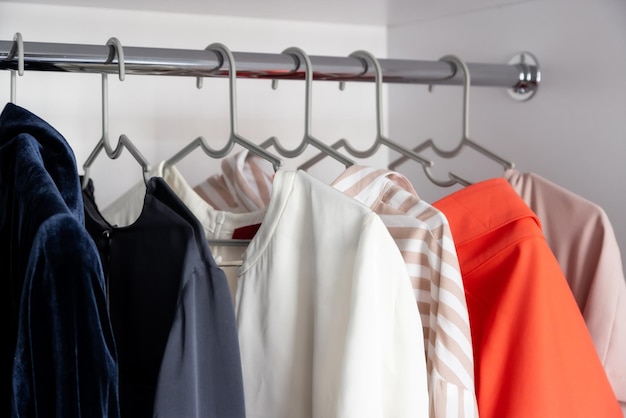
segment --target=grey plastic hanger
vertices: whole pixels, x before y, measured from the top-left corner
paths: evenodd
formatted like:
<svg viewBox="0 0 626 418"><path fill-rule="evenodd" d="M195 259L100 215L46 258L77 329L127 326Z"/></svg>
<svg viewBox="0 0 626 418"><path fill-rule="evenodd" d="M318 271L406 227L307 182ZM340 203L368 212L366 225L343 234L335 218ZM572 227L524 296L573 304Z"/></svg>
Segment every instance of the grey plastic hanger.
<svg viewBox="0 0 626 418"><path fill-rule="evenodd" d="M14 35L12 47L5 60L11 60L17 56L18 62L18 67L17 74L22 77L24 73L24 52L23 39L21 33L18 32ZM16 71L11 69L10 74L10 102L16 104Z"/></svg>
<svg viewBox="0 0 626 418"><path fill-rule="evenodd" d="M297 61L297 68L304 64L305 78L305 122L303 139L297 147L291 150L286 148L281 145L276 137L271 137L259 145L263 148L267 148L273 145L280 155L290 158L297 157L303 153L309 144L316 147L326 155L342 163L346 168L354 164L354 162L337 151L314 137L311 132L311 120L312 108L311 110L312 94L313 70L310 58L302 49L295 47L291 47L284 50L282 53L292 55ZM272 84L274 89L277 85L277 79Z"/></svg>
<svg viewBox="0 0 626 418"><path fill-rule="evenodd" d="M368 71L370 63L374 68L375 72L376 102L376 137L374 142L371 147L365 150L358 150L352 147L346 139L341 139L330 146L334 149L344 148L352 155L359 158L366 158L372 156L377 152L381 145L383 145L419 163L425 167L431 167L433 163L419 155L414 151L407 149L392 141L383 134L383 122L382 99L383 80L382 69L379 62L374 55L367 51L358 50L350 54L350 56L361 60L365 68L364 72ZM319 154L298 167L305 171L318 162L325 158L325 154ZM340 89L343 90L344 82L340 82Z"/></svg>
<svg viewBox="0 0 626 418"><path fill-rule="evenodd" d="M465 145L479 152L503 166L505 170L510 169L514 167L514 163L502 158L473 141L469 136L469 93L471 82L471 78L468 67L461 59L454 55L445 55L439 60L442 61L452 62L455 66L455 75L459 68L463 71L464 79L463 113L462 130L462 138L458 145L452 150L443 150L437 147L431 138L412 149L417 152L430 148L438 155L445 158L452 158L456 156L460 153ZM466 186L472 184L452 172L448 172L449 180L445 181L439 181L440 186L447 187L459 184ZM401 157L390 163L389 168L394 169L400 164L407 160L405 157ZM432 91L432 85L429 85L429 91Z"/></svg>
<svg viewBox="0 0 626 418"><path fill-rule="evenodd" d="M229 69L229 87L230 135L227 143L222 149L216 150L207 145L205 138L201 136L195 139L174 155L165 161L165 168L174 165L194 150L199 147L210 157L219 159L224 157L231 151L235 144L238 144L268 161L273 165L275 171L279 169L282 165L282 161L278 158L267 151L241 136L237 132L236 90L236 64L232 53L225 45L218 43L213 43L204 49L214 51L220 58L220 69L226 59ZM197 82L197 88L202 88L202 79L198 77Z"/></svg>
<svg viewBox="0 0 626 418"><path fill-rule="evenodd" d="M107 156L111 159L117 159L121 154L125 147L129 152L141 167L144 180L147 183L149 177L150 165L147 160L125 134L121 134L114 150L109 142L108 119L108 79L106 73L102 73L102 134L101 138L94 149L86 160L83 166L84 173L82 185L83 189L87 187L89 179L90 167L103 149L105 150ZM120 42L117 38L110 38L107 42L107 46L111 47L110 52L105 64L111 63L116 55L118 59L118 75L121 82L125 79L125 66L123 48Z"/></svg>

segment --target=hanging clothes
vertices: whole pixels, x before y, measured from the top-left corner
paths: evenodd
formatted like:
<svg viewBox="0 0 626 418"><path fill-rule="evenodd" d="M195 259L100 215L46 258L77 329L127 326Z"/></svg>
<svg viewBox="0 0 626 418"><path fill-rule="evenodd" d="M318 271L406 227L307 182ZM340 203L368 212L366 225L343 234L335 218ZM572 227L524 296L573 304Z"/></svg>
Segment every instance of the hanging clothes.
<svg viewBox="0 0 626 418"><path fill-rule="evenodd" d="M331 186L369 207L377 213L393 237L405 261L421 317L428 372L430 417L470 417L478 415L475 396L473 357L468 314L460 271L448 223L443 214L419 198L409 181L402 175L386 170L377 170L369 167L351 166ZM269 171L271 167L258 157L250 156L245 151L225 159L222 164L224 172L212 176L193 188L203 196L206 190L219 191L221 200L214 203L238 202L237 207L245 206L248 201L257 204L267 204L265 189L271 188Z"/></svg>
<svg viewBox="0 0 626 418"><path fill-rule="evenodd" d="M565 278L544 237L537 217L502 177L468 186L434 203L448 218L454 238L464 283L474 346L476 387L479 410L482 418L551 417L622 417L621 411Z"/></svg>
<svg viewBox="0 0 626 418"><path fill-rule="evenodd" d="M429 379L430 417L478 417L474 384L474 366L469 319L460 269L448 221L441 212L419 198L413 187L405 176L393 171L355 165L347 169L332 183L333 187L367 206L380 215L400 250L408 270L422 321Z"/></svg>
<svg viewBox="0 0 626 418"><path fill-rule="evenodd" d="M272 165L258 156L252 155L245 150L223 159L221 165L222 172L213 175L194 187L194 191L214 208L238 213L255 211L266 207L270 198L274 173Z"/></svg>
<svg viewBox="0 0 626 418"><path fill-rule="evenodd" d="M265 208L251 212L233 213L228 211L216 210L195 192L180 173L175 166L165 168L165 161L162 161L151 171L150 175L163 178L168 185L184 204L195 216L202 226L206 240L231 239L242 229L251 225L258 225L263 221L266 212ZM108 222L125 227L135 222L141 213L146 189L144 182L139 182L109 205L101 212ZM211 246L211 253L218 264L242 260L246 246L229 247L225 246ZM222 267L228 280L232 298L234 304L237 284L237 270L230 267Z"/></svg>
<svg viewBox="0 0 626 418"><path fill-rule="evenodd" d="M117 360L114 341L107 312L102 267L93 242L85 229L80 188L73 152L60 133L35 115L13 104L7 104L0 116L0 263L3 273L2 305L4 322L2 374L3 378L2 416L39 417L119 417Z"/></svg>
<svg viewBox="0 0 626 418"><path fill-rule="evenodd" d="M120 370L120 392L122 415L132 417L245 417L241 367L233 306L225 277L211 256L199 222L161 178L153 178L148 182L141 214L133 224L125 227L115 227L102 217L95 204L92 187L84 191L87 227L98 247L108 281L109 307L114 332L118 347Z"/></svg>
<svg viewBox="0 0 626 418"><path fill-rule="evenodd" d="M422 339L416 331L421 325L404 266L398 266L400 255L378 218L364 207L303 173L277 172L268 208L249 213L233 213L215 210L188 186L175 167L164 168L161 164L157 171L200 219L208 239L230 238L240 227L263 222L245 253L238 247L244 263L238 272L237 316L244 374L247 414L253 417L428 416L428 402ZM137 187L106 208L110 216L123 220L132 218L136 212L133 208L141 191Z"/></svg>
<svg viewBox="0 0 626 418"><path fill-rule="evenodd" d="M250 417L337 417L341 416L412 417L428 417L428 397L422 339L419 333L421 322L412 294L406 269L399 252L379 217L367 208L303 172L278 171L275 176L270 200L264 220L247 250L240 272L236 307L246 390L246 404Z"/></svg>
<svg viewBox="0 0 626 418"><path fill-rule="evenodd" d="M505 177L519 195L540 219L544 236L561 267L582 313L606 373L625 414L626 406L626 286L619 247L611 224L605 212L597 205L535 174L529 173L521 173L513 169L506 172Z"/></svg>

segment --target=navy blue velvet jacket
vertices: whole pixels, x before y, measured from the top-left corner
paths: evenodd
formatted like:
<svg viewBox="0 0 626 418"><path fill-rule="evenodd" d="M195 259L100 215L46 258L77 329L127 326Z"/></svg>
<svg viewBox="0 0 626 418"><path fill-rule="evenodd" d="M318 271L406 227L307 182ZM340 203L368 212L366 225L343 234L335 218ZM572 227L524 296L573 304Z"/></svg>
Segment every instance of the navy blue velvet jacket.
<svg viewBox="0 0 626 418"><path fill-rule="evenodd" d="M117 357L106 304L102 268L95 244L85 230L82 196L73 152L61 135L44 121L26 110L8 103L0 116L0 279L3 328L1 369L2 385L0 417L119 417Z"/></svg>

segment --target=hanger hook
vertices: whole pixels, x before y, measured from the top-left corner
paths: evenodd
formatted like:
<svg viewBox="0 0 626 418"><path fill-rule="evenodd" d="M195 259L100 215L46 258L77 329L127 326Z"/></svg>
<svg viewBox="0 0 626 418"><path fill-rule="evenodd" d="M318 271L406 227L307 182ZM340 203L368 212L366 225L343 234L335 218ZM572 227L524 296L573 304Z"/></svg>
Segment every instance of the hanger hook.
<svg viewBox="0 0 626 418"><path fill-rule="evenodd" d="M217 52L212 49L210 44L210 46L208 46L203 50L213 52L217 57L218 61L218 65L214 71L219 71L219 70L224 64L224 57L221 53ZM197 89L202 89L203 85L203 77L200 76L196 78L196 85Z"/></svg>
<svg viewBox="0 0 626 418"><path fill-rule="evenodd" d="M456 155L461 149L465 142L469 140L468 132L469 92L471 82L469 70L465 62L455 55L449 54L440 58L439 61L452 62L454 66L454 72L452 76L453 78L461 68L463 72L464 81L463 102L463 124L462 128L463 136L461 141L457 147L451 151L441 154L447 154ZM449 171L447 180L440 180L436 179L429 168L425 167L424 171L431 182L441 187L450 187L459 184L466 186L471 183ZM438 149L431 140L430 144L437 152ZM434 89L431 83L428 88L430 93Z"/></svg>
<svg viewBox="0 0 626 418"><path fill-rule="evenodd" d="M205 51L210 51L217 55L219 62L219 66L214 70L218 71L224 64L227 60L229 69L229 93L230 99L229 103L230 117L230 133L228 142L221 150L215 150L210 148L203 137L198 137L165 162L165 166L169 167L175 164L197 147L201 147L205 153L214 158L221 158L231 151L235 144L239 144L248 150L270 162L276 171L281 167L282 161L258 146L242 137L236 133L237 120L236 105L236 80L237 74L236 65L233 53L224 44L218 43L213 43L205 48ZM197 77L197 87L202 88L202 77Z"/></svg>
<svg viewBox="0 0 626 418"><path fill-rule="evenodd" d="M466 63L457 56L453 55L445 55L440 60L454 63L455 67L455 72L453 78L459 68L462 70L464 79L463 104L463 134L462 139L458 146L451 151L443 151L438 149L434 144L430 144L440 156L455 156L465 144L480 152L502 165L505 170L514 167L514 163L504 159L471 140L469 136L469 97L471 81L470 72Z"/></svg>
<svg viewBox="0 0 626 418"><path fill-rule="evenodd" d="M18 64L18 75L23 76L25 64L24 63L24 51L23 38L20 32L16 32L13 39L13 43L12 48L7 59L11 59L14 58L17 52Z"/></svg>
<svg viewBox="0 0 626 418"><path fill-rule="evenodd" d="M114 150L109 141L108 118L108 77L105 71L101 76L101 91L102 121L102 140L105 151L110 158L117 158L117 156L121 151L121 145L119 142ZM125 67L123 47L118 39L113 37L108 40L106 45L111 47L107 59L105 60L105 64L111 64L117 54L118 60L118 77L122 82L125 78Z"/></svg>
<svg viewBox="0 0 626 418"><path fill-rule="evenodd" d="M12 47L10 51L5 60L12 60L17 54L18 65L17 75L23 76L24 72L24 52L23 39L21 33L18 32L14 35ZM11 70L10 74L10 83L11 87L10 92L10 103L16 103L16 74L15 70Z"/></svg>
<svg viewBox="0 0 626 418"><path fill-rule="evenodd" d="M376 138L371 147L365 150L360 150L353 148L347 140L343 138L334 143L330 148L337 149L343 147L349 153L354 156L361 158L366 158L372 156L382 144L397 152L419 163L425 167L431 167L433 162L425 159L416 153L401 146L383 135L383 116L382 105L383 97L382 93L383 89L383 72L379 61L372 53L362 50L357 50L350 54L350 57L358 59L361 63L363 70L360 75L366 74L369 70L370 63L374 67L375 77L376 97ZM324 158L324 154L319 154L298 167L301 169L306 170ZM340 81L339 86L340 90L343 90L345 86L345 81Z"/></svg>
<svg viewBox="0 0 626 418"><path fill-rule="evenodd" d="M372 155L378 149L380 145L385 145L395 151L416 161L425 167L430 167L435 163L422 157L416 153L397 144L384 136L383 131L383 71L379 61L371 52L364 50L357 50L350 54L350 57L359 59L362 63L364 69L362 74L366 74L372 65L374 69L374 78L376 91L375 95L376 103L376 140L370 149L363 151L359 151L351 147L347 141L341 140L342 146L347 149L350 154L364 158ZM342 87L343 82L340 82L340 90Z"/></svg>
<svg viewBox="0 0 626 418"><path fill-rule="evenodd" d="M101 95L102 99L102 140L105 151L110 158L116 158L121 152L122 148L119 142L114 150L109 141L108 118L108 77L106 72L103 72L101 78L101 87L102 91ZM109 55L105 61L105 64L109 64L113 62L115 56L117 56L118 62L118 76L120 81L124 81L125 77L125 63L123 47L119 39L112 37L107 41L106 45L110 47Z"/></svg>
<svg viewBox="0 0 626 418"><path fill-rule="evenodd" d="M469 137L469 95L471 83L471 77L467 64L456 55L449 54L440 58L440 61L452 62L455 67L454 77L460 69L463 73L464 82L463 85L463 99L462 140L456 148L450 151L445 151L439 150L431 140L430 144L437 154L445 156L455 156L462 149L465 144L482 153L502 165L505 169L512 168L513 164L501 158L485 148L474 142ZM451 172L448 173L449 181L438 184L445 187L457 184L467 185L472 184ZM430 85L428 90L432 91L432 85Z"/></svg>
<svg viewBox="0 0 626 418"><path fill-rule="evenodd" d="M343 164L346 168L355 165L353 161L322 142L313 137L311 130L312 112L312 96L313 74L313 68L311 60L307 53L302 49L298 47L288 47L281 53L290 55L297 60L297 65L296 70L302 65L304 65L305 81L305 114L304 138L301 144L298 148L300 154L308 144L312 145L331 156L336 160Z"/></svg>
<svg viewBox="0 0 626 418"><path fill-rule="evenodd" d="M464 79L463 90L463 138L465 139L469 138L469 97L471 81L471 76L467 64L456 55L445 55L439 60L448 62L452 61L455 65L455 74L460 69L462 70Z"/></svg>
<svg viewBox="0 0 626 418"><path fill-rule="evenodd" d="M312 64L310 58L303 49L296 47L289 47L282 51L282 53L290 55L297 60L297 68L300 68L300 65L304 65L305 81L305 137L311 137L311 116L312 112L311 105L313 75Z"/></svg>
<svg viewBox="0 0 626 418"><path fill-rule="evenodd" d="M363 70L358 76L361 76L367 73L369 69L368 65L366 60L369 59L373 62L379 62L374 56L367 51L357 50L350 54L349 56L359 59L361 63ZM339 91L345 91L346 82L344 80L340 80L338 84ZM382 75L382 68L380 73ZM361 53L365 53L362 56Z"/></svg>
<svg viewBox="0 0 626 418"><path fill-rule="evenodd" d="M463 83L463 101L462 140L455 149L446 153L454 155L461 149L465 141L469 139L469 96L471 81L470 71L469 70L466 63L457 56L456 55L448 54L438 60L454 64L454 72L451 78L455 76L460 69L463 73L464 82ZM430 84L428 88L431 92L434 86Z"/></svg>
<svg viewBox="0 0 626 418"><path fill-rule="evenodd" d="M376 102L376 123L377 137L379 138L383 137L383 123L382 102L383 98L382 94L383 86L383 72L379 61L373 54L368 51L362 50L356 50L348 56L359 59L364 64L364 74L369 70L370 64L373 66L375 74ZM340 82L340 88L343 90L342 84L346 84L344 82Z"/></svg>
<svg viewBox="0 0 626 418"><path fill-rule="evenodd" d="M230 100L229 102L230 122L231 134L236 135L237 122L236 89L236 79L237 73L235 60L233 54L227 46L221 43L213 43L208 46L205 49L216 53L220 58L220 68L226 61L228 64L229 72L228 76L229 80L229 96Z"/></svg>
<svg viewBox="0 0 626 418"><path fill-rule="evenodd" d="M112 37L107 41L106 45L111 47L109 54L105 63L106 64L112 63L112 62L116 55L118 59L118 74L120 82L125 80L125 63L124 50L122 45L118 38Z"/></svg>
<svg viewBox="0 0 626 418"><path fill-rule="evenodd" d="M129 152L140 165L142 169L144 181L147 185L149 179L150 165L147 160L126 135L121 134L114 150L109 141L108 122L108 78L107 73L103 71L101 75L102 113L102 137L83 165L84 173L82 184L83 190L87 187L90 176L90 168L103 148L109 158L116 159L120 156L124 148L127 148ZM111 64L117 54L118 62L118 76L121 82L125 80L125 63L123 47L120 41L117 38L113 37L107 41L106 45L111 47L109 54L104 64Z"/></svg>

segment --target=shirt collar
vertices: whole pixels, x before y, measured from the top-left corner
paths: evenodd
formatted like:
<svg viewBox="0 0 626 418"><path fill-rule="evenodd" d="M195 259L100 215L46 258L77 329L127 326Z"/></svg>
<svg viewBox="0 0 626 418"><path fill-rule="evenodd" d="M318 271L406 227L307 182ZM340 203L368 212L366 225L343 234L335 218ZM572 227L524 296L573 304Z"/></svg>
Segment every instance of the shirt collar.
<svg viewBox="0 0 626 418"><path fill-rule="evenodd" d="M530 218L535 222L541 232L541 225L538 218L504 178L495 178L468 186L453 193L434 203L433 206L442 211L449 220L456 247L474 239L485 235L517 220L524 218Z"/></svg>

